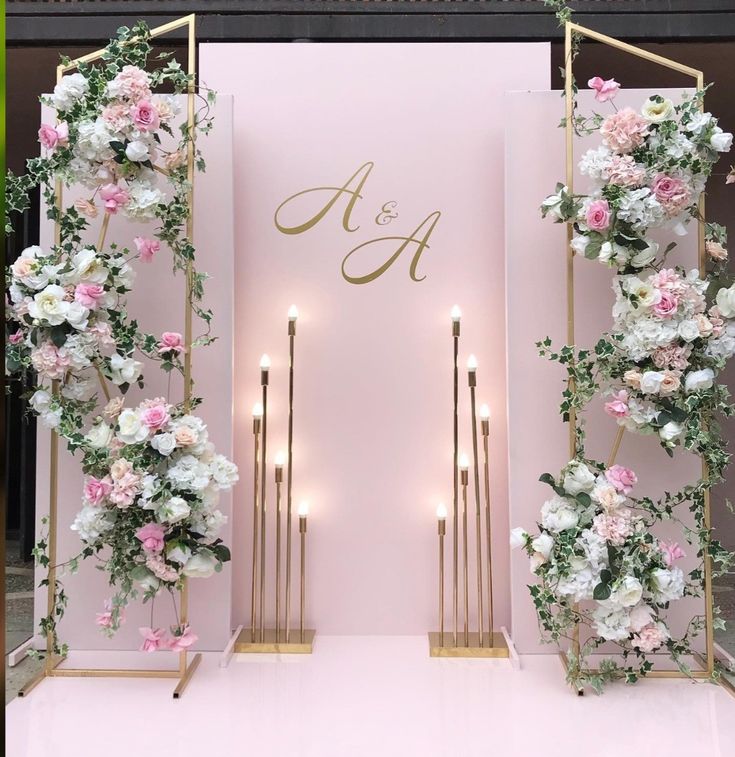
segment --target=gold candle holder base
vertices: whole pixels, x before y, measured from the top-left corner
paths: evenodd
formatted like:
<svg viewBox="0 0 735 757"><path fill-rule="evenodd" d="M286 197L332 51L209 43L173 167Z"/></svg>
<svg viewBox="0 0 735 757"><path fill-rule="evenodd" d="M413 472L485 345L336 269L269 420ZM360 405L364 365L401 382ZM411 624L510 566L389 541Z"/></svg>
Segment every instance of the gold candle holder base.
<svg viewBox="0 0 735 757"><path fill-rule="evenodd" d="M277 639L275 629L264 629L263 641L259 641L258 633L254 642L250 629L243 629L238 636L234 646L234 653L259 654L312 654L314 639L316 634L316 630L304 630L303 641L299 640L301 635L298 630L291 630L289 643L285 641L285 631L281 631Z"/></svg>
<svg viewBox="0 0 735 757"><path fill-rule="evenodd" d="M442 646L439 632L429 632L428 636L431 657L461 658L510 658L510 651L504 635L500 630L491 634L485 632L483 636L483 646L479 645L480 638L478 632L469 632L469 646L455 646L451 634L444 632L444 642ZM462 641L462 634L457 641Z"/></svg>

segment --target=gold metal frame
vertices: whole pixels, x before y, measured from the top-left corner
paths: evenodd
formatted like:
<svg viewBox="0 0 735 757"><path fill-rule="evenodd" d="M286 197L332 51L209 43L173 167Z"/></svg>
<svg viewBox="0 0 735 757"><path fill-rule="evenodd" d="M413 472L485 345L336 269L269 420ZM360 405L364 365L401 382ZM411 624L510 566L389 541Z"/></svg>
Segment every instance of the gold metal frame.
<svg viewBox="0 0 735 757"><path fill-rule="evenodd" d="M177 678L178 682L173 693L174 700L180 697L201 661L201 653L196 653L189 662L186 650L179 652L179 661L177 669L96 669L59 667L63 659L53 655L53 638L50 632L47 638L46 664L40 673L20 690L19 696L25 696L45 677L106 677ZM56 585L56 556L58 516L58 434L52 430L50 444L49 544L50 565L48 575L48 613L53 613ZM196 14L192 14L150 30L150 37L156 38L178 29L187 28L187 72L190 78L187 94L187 125L192 136L195 125L196 27ZM186 270L184 380L184 405L187 413L190 405L192 389L192 316L191 297L193 282L193 264L188 260ZM190 139L187 146L187 176L189 187L187 202L189 210L186 225L187 238L193 239L194 142ZM64 74L77 68L81 64L99 60L104 52L104 48L57 66L57 84ZM188 615L188 584L184 577L180 597L180 622L185 625ZM103 247L109 221L109 214L104 215L97 248ZM60 212L63 207L63 184L57 179L55 187L58 208ZM58 220L55 224L55 244L60 244L61 229ZM109 393L104 378L100 372L100 382L105 396L109 401ZM58 380L52 383L54 394L59 391Z"/></svg>
<svg viewBox="0 0 735 757"><path fill-rule="evenodd" d="M565 26L565 90L566 182L569 192L573 192L574 170L574 135L573 120L574 112L573 79L573 34L585 37L634 56L665 67L690 77L695 81L697 90L702 91L704 84L703 72L659 55L644 50L574 23L568 21ZM712 565L706 547L704 553L705 630L706 652L704 656L697 653L692 656L703 669L686 674L678 670L653 670L646 675L651 678L684 678L707 679L712 678L715 666L714 639L714 613L712 589ZM567 344L575 344L574 287L574 261L575 253L571 245L573 234L573 223L567 223L567 252L566 261L567 283ZM700 276L704 276L706 259L705 244L704 203L704 193L699 199L698 260ZM576 415L572 409L570 413L569 447L571 460L575 457L575 441ZM711 510L709 490L704 494L704 522L707 529L711 529ZM608 465L613 464L621 443L624 431L622 426L615 439ZM571 650L578 657L580 649L580 630L578 622L575 627ZM569 669L567 652L561 652L560 657L565 669ZM702 460L703 476L707 475L706 465Z"/></svg>

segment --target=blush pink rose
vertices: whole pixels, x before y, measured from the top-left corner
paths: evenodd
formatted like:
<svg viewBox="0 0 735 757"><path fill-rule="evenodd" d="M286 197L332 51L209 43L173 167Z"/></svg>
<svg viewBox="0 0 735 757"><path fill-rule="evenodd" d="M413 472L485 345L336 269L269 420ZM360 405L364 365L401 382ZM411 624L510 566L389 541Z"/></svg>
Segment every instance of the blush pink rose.
<svg viewBox="0 0 735 757"><path fill-rule="evenodd" d="M611 219L611 214L609 205L607 200L601 199L590 203L586 212L586 222L589 228L599 232L603 231L609 227Z"/></svg>
<svg viewBox="0 0 735 757"><path fill-rule="evenodd" d="M160 250L160 243L156 240L138 236L134 238L134 242L142 262L150 262L153 258L154 254Z"/></svg>
<svg viewBox="0 0 735 757"><path fill-rule="evenodd" d="M42 124L38 132L38 140L47 150L53 150L58 146L66 146L68 142L69 131L67 122L61 122L55 126L47 124Z"/></svg>
<svg viewBox="0 0 735 757"><path fill-rule="evenodd" d="M671 543L661 542L658 544L663 554L664 561L668 567L671 567L675 561L686 556L686 554L676 541Z"/></svg>
<svg viewBox="0 0 735 757"><path fill-rule="evenodd" d="M123 207L129 200L128 192L115 184L111 183L101 187L100 192L100 196L103 201L106 212L112 214L116 214L119 208Z"/></svg>
<svg viewBox="0 0 735 757"><path fill-rule="evenodd" d="M655 314L662 318L670 318L676 313L678 306L678 298L671 293L665 290L660 292L660 298L658 302L653 305L653 310Z"/></svg>
<svg viewBox="0 0 735 757"><path fill-rule="evenodd" d="M105 292L104 287L98 284L79 283L75 288L74 297L75 301L79 303L84 307L91 309L96 309L100 301L104 296Z"/></svg>
<svg viewBox="0 0 735 757"><path fill-rule="evenodd" d="M173 651L182 651L186 650L194 644L198 640L198 636L191 630L188 624L180 628L172 628L172 637L168 647Z"/></svg>
<svg viewBox="0 0 735 757"><path fill-rule="evenodd" d="M615 464L605 471L605 476L609 483L618 491L626 495L629 494L633 487L637 482L637 476L632 470L621 465Z"/></svg>
<svg viewBox="0 0 735 757"><path fill-rule="evenodd" d="M100 479L90 476L87 480L84 486L84 497L91 505L100 505L103 500L111 493L113 486L107 477Z"/></svg>
<svg viewBox="0 0 735 757"><path fill-rule="evenodd" d="M184 352L185 350L182 334L175 332L164 332L157 346L159 353L163 353L173 351L177 353Z"/></svg>
<svg viewBox="0 0 735 757"><path fill-rule="evenodd" d="M141 418L145 426L153 430L159 430L168 423L170 417L165 404L156 404L146 408L142 412Z"/></svg>
<svg viewBox="0 0 735 757"><path fill-rule="evenodd" d="M151 522L140 528L136 532L136 537L140 540L145 551L149 552L158 553L162 551L165 545L164 541L165 529L161 524Z"/></svg>
<svg viewBox="0 0 735 757"><path fill-rule="evenodd" d="M656 198L668 215L676 215L683 211L691 203L691 195L689 189L681 179L663 174L658 174L654 179L651 189Z"/></svg>
<svg viewBox="0 0 735 757"><path fill-rule="evenodd" d="M24 336L22 331L17 331L10 335L9 338L10 343L14 345L18 344L23 341Z"/></svg>
<svg viewBox="0 0 735 757"><path fill-rule="evenodd" d="M149 100L142 100L131 108L130 113L134 124L140 129L144 131L149 131L157 129L160 123L159 115L157 110Z"/></svg>
<svg viewBox="0 0 735 757"><path fill-rule="evenodd" d="M627 107L622 109L605 119L600 129L605 144L617 153L627 153L641 145L649 130L649 123L631 108Z"/></svg>
<svg viewBox="0 0 735 757"><path fill-rule="evenodd" d="M595 91L595 99L599 102L605 102L614 99L620 88L620 84L615 81L615 79L604 80L599 76L595 76L588 81L588 86Z"/></svg>
<svg viewBox="0 0 735 757"><path fill-rule="evenodd" d="M611 400L605 403L604 408L605 412L609 415L616 418L624 418L629 414L628 397L628 392L625 390L620 390L617 392L613 393Z"/></svg>
<svg viewBox="0 0 735 757"><path fill-rule="evenodd" d="M149 652L154 652L160 649L166 649L167 645L165 638L165 629L161 628L140 627L139 631L143 638L143 642L140 648L140 651Z"/></svg>

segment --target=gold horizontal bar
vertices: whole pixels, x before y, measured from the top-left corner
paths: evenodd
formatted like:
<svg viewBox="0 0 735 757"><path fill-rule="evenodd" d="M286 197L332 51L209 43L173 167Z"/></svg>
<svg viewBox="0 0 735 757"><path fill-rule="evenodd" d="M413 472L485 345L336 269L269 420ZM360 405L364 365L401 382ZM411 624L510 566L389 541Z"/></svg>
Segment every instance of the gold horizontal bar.
<svg viewBox="0 0 735 757"><path fill-rule="evenodd" d="M24 697L28 695L46 676L46 671L44 667L18 691L18 697Z"/></svg>
<svg viewBox="0 0 735 757"><path fill-rule="evenodd" d="M653 670L649 672L644 676L641 674L640 678L653 678L686 679L698 679L703 680L711 678L710 673L705 669L685 673L679 670ZM565 652L561 651L559 657L566 672L569 669L568 658ZM706 663L699 653L693 653L692 657L706 669ZM585 668L584 673L595 674L599 673L599 669L595 668Z"/></svg>
<svg viewBox="0 0 735 757"><path fill-rule="evenodd" d="M264 629L264 642L253 641L252 631L249 627L240 632L234 646L234 653L261 654L311 654L313 650L313 644L316 632L312 630L304 630L304 642L299 641L300 633L299 629L291 629L289 642L285 643L285 633L282 629L280 635L282 640L276 641L275 629ZM256 639L259 638L259 633L256 629Z"/></svg>
<svg viewBox="0 0 735 757"><path fill-rule="evenodd" d="M635 56L666 67L697 79L703 76L703 72L672 60L660 55L647 51L605 35L583 26L570 22L569 27L572 31L581 35Z"/></svg>
<svg viewBox="0 0 735 757"><path fill-rule="evenodd" d="M454 646L452 634L445 631L443 646L441 642L441 636L439 632L429 632L428 636L431 657L463 658L510 658L510 651L502 632L493 632L492 637L488 632L483 633L483 646L479 646L479 632L469 632L469 646ZM462 641L464 635L457 635L458 642Z"/></svg>
<svg viewBox="0 0 735 757"><path fill-rule="evenodd" d="M94 677L151 678L179 678L180 674L178 669L168 669L164 670L158 669L101 669L94 668L90 669L82 668L57 668L47 673L51 677Z"/></svg>
<svg viewBox="0 0 735 757"><path fill-rule="evenodd" d="M196 653L188 665L184 674L177 685L173 693L173 699L179 699L183 693L185 689L199 665L201 661L202 657L201 653Z"/></svg>
<svg viewBox="0 0 735 757"><path fill-rule="evenodd" d="M195 14L189 14L189 15L150 30L150 38L158 37L174 30L188 26L195 22ZM72 60L67 64L63 64L58 67L62 73L75 69L81 64L91 62L101 58L106 48L102 48Z"/></svg>

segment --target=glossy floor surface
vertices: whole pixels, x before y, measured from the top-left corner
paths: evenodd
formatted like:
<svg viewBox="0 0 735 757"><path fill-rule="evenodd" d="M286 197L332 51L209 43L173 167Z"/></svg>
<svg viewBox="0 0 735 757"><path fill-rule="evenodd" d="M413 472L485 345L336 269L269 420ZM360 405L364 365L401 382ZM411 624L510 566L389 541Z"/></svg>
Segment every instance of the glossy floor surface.
<svg viewBox="0 0 735 757"><path fill-rule="evenodd" d="M609 757L632 754L677 757L732 757L735 743L735 699L719 687L685 681L651 680L634 686L614 685L601 697L572 695L564 683L559 661L555 656L522 657L520 672L512 670L507 661L429 659L425 637L317 637L313 656L283 659L267 656L233 659L227 669L218 667L219 655L206 655L182 699L173 701L171 681L144 679L54 679L43 681L27 698L14 700L7 708L7 754L12 757L82 757L242 755L249 757L476 757L558 757ZM87 656L78 653L74 663L112 665L109 653ZM150 654L158 666L165 660Z"/></svg>

